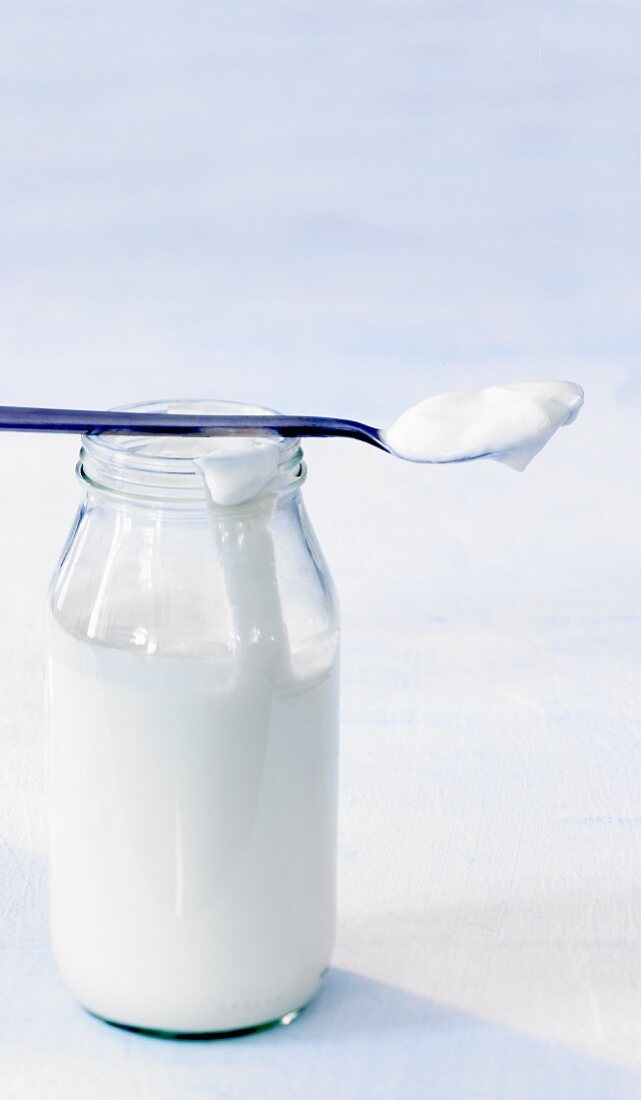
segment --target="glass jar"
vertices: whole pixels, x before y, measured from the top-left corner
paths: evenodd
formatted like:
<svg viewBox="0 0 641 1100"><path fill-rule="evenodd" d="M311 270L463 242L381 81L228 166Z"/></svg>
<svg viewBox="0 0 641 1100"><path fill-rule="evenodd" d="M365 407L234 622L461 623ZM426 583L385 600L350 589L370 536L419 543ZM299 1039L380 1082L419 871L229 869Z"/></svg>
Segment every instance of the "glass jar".
<svg viewBox="0 0 641 1100"><path fill-rule="evenodd" d="M109 1021L144 1030L180 1034L237 1031L288 1018L311 998L330 959L334 930L338 711L338 614L333 586L300 496L306 470L299 441L278 438L277 466L268 484L249 500L223 507L212 502L186 439L128 436L113 434L84 436L77 471L85 495L52 582L47 615L50 835L50 919L54 954L65 983L84 1007ZM129 407L158 412L263 412L267 410L216 402L178 402Z"/></svg>

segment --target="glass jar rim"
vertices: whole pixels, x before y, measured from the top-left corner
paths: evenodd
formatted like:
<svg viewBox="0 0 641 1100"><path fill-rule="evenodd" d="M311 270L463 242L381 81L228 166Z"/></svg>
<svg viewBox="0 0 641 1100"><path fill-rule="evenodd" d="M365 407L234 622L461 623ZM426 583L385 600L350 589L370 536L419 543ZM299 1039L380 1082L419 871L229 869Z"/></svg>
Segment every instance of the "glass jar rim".
<svg viewBox="0 0 641 1100"><path fill-rule="evenodd" d="M207 500L203 480L191 456L185 453L156 455L144 452L150 441L149 434L97 431L82 435L77 472L80 479L93 489L136 499L141 503L203 505ZM271 408L239 402L209 399L175 399L133 403L117 406L117 411L223 415L279 414ZM300 439L280 436L276 431L269 431L249 438L266 435L278 445L279 454L276 472L257 496L280 491L305 478L306 471ZM157 434L156 438L179 443L194 437Z"/></svg>

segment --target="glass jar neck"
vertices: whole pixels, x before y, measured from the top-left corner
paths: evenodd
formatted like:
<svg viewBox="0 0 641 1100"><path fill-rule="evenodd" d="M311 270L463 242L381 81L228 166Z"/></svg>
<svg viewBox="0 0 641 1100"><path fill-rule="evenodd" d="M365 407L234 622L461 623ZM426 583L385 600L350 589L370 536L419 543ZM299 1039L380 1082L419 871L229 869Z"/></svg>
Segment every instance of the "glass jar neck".
<svg viewBox="0 0 641 1100"><path fill-rule="evenodd" d="M195 460L193 444L195 438L202 442L203 437L171 436L153 437L155 442L162 438L162 446L150 447L150 436L97 433L83 436L77 470L78 477L92 495L99 497L102 503L157 508L203 509L210 504L217 508L240 507L240 502L230 505L213 502L201 470ZM292 492L304 483L306 471L300 440L281 437L274 433L268 437L276 449L274 471L264 485L241 503L244 508L256 499ZM218 401L174 401L125 406L129 410L152 412L180 412L215 415L272 412L265 408Z"/></svg>

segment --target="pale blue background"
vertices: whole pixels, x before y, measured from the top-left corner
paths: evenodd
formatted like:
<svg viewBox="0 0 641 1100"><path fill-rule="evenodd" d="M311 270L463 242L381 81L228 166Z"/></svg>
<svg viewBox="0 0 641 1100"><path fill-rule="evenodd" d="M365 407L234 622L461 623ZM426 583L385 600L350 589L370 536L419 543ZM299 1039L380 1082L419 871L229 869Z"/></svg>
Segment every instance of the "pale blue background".
<svg viewBox="0 0 641 1100"><path fill-rule="evenodd" d="M335 967L315 1005L289 1029L234 1042L177 1046L126 1036L83 1016L60 986L49 957L44 886L44 739L40 684L42 595L75 508L74 439L1 438L0 637L0 1087L4 1100L21 1097L210 1097L277 1100L626 1100L641 1096L641 718L640 637L641 222L639 216L639 4L634 0L491 0L89 3L24 1L4 4L0 75L1 173L0 402L89 406L171 396L213 396L264 403L287 411L350 415L383 424L432 390L532 377L570 377L586 385L586 411L522 477L492 464L436 471L405 467L353 443L310 443L308 500L341 593L345 631L339 930Z"/></svg>
<svg viewBox="0 0 641 1100"><path fill-rule="evenodd" d="M561 362L636 369L639 343L639 4L617 0L466 2L352 0L348 3L155 2L151 3L6 3L2 46L3 218L3 390L7 401L133 400L180 388L299 407L384 417L433 382L467 383L489 359L500 375L551 371Z"/></svg>

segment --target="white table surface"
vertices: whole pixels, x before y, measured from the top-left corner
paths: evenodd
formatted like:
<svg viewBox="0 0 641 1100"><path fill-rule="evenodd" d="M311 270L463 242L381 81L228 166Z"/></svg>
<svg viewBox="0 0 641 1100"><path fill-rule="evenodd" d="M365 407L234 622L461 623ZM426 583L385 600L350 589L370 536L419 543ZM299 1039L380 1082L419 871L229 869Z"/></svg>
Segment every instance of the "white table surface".
<svg viewBox="0 0 641 1100"><path fill-rule="evenodd" d="M587 388L585 414L520 476L494 463L438 471L411 467L353 443L310 442L307 501L342 597L344 636L339 928L333 968L318 999L292 1026L240 1040L178 1044L137 1037L100 1024L75 1007L53 969L47 935L41 608L47 583L76 507L75 439L0 438L0 761L0 1094L4 1100L114 1098L276 1100L625 1100L641 1097L641 484L637 471L641 436L638 3L619 0L526 3L381 2L92 4L12 2L3 41L0 401L86 405L183 394L254 400L286 409L385 420L431 390L530 377L571 376Z"/></svg>

